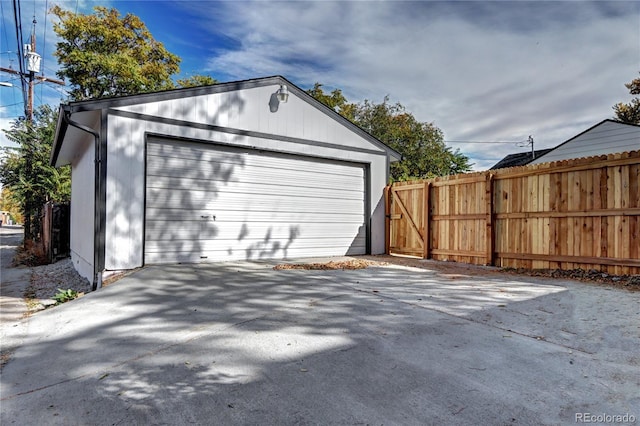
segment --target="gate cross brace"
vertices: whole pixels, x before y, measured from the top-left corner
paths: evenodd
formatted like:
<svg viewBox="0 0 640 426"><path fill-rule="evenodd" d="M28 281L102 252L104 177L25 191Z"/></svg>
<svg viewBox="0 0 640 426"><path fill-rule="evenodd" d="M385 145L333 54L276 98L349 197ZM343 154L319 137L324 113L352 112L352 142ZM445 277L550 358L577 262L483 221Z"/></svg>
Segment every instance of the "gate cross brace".
<svg viewBox="0 0 640 426"><path fill-rule="evenodd" d="M420 237L419 242L421 247L424 247L424 236L423 234L415 223L404 204L400 198L398 192L399 191L392 187L393 200L398 202L399 207L406 216L412 228L417 232Z"/></svg>

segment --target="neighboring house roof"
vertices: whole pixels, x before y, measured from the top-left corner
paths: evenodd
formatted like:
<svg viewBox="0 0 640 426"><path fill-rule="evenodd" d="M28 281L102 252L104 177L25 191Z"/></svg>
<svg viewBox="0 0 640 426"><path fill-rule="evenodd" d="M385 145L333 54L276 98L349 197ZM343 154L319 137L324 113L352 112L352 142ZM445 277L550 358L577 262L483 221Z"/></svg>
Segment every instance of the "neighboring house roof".
<svg viewBox="0 0 640 426"><path fill-rule="evenodd" d="M317 100L282 76L273 76L262 78L223 83L213 85L169 90L165 91L109 98L71 102L61 106L50 160L52 165L61 165L58 158L69 122L64 117L65 113L68 117L72 114L82 112L97 112L101 110L162 101L173 100L218 93L231 92L240 90L277 84L286 85L288 90L353 131L388 153L392 161L398 161L402 159L402 155L379 140L332 109ZM91 127L90 123L79 123L86 126ZM92 120L89 116L86 120ZM99 120L99 113L96 118Z"/></svg>
<svg viewBox="0 0 640 426"><path fill-rule="evenodd" d="M579 158L640 150L640 126L611 119L606 119L564 142L543 155L530 162L530 164L535 164Z"/></svg>
<svg viewBox="0 0 640 426"><path fill-rule="evenodd" d="M544 149L540 150L535 150L535 157L533 157L531 151L512 154L507 155L492 167L491 166L490 170L513 167L526 165L527 164L552 150L553 149Z"/></svg>

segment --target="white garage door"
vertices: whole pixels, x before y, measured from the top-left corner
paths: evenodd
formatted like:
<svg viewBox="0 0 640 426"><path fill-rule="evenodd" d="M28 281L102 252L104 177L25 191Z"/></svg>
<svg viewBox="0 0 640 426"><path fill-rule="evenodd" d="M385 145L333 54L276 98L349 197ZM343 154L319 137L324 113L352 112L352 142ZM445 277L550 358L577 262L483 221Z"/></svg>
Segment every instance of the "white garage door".
<svg viewBox="0 0 640 426"><path fill-rule="evenodd" d="M145 263L161 263L251 259L279 259L312 256L366 254L365 197L365 167L361 165L214 145L161 139L150 139L147 145L145 245Z"/></svg>

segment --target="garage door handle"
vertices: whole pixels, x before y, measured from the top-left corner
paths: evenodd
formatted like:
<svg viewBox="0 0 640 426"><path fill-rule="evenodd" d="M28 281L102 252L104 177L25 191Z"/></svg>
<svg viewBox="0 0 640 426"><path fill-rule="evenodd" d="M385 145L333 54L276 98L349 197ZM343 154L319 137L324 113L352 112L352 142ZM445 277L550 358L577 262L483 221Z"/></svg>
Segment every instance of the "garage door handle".
<svg viewBox="0 0 640 426"><path fill-rule="evenodd" d="M204 215L201 215L201 218L203 219L207 219L211 216ZM215 215L213 216L212 217L214 221L216 220L216 216Z"/></svg>

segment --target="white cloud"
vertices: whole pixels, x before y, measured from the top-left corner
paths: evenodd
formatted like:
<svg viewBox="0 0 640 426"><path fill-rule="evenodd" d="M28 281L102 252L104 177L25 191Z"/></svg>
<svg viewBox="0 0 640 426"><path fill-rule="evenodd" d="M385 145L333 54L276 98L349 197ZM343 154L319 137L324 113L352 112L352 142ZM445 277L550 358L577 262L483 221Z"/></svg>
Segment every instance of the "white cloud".
<svg viewBox="0 0 640 426"><path fill-rule="evenodd" d="M624 84L637 76L640 69L640 2L358 2L354 1L254 2L181 1L158 3L165 13L180 14L180 24L153 35L160 40L168 40L183 50L174 52L183 57L196 58L205 50L212 52L204 69L199 61L192 72L210 72L221 79L234 80L281 74L304 88L321 81L328 88L341 88L350 101L368 99L378 102L387 94L392 101L399 101L421 121L433 122L444 131L446 140L519 141L533 135L537 148L553 147L602 120L613 116L612 105L631 99ZM477 169L488 168L506 154L526 149L507 144L451 144L474 159ZM55 72L55 59L51 57L55 40L51 29L54 17L48 15L45 28L44 7L38 7L39 46L46 47L45 65L48 76ZM57 104L62 96L48 84L36 90L37 103ZM0 128L6 128L8 117L21 115L19 106L0 112ZM9 7L4 7L4 25L13 32ZM78 3L79 10L87 13L95 3L84 0ZM103 4L119 8L124 14L128 3L115 1ZM155 17L150 9L138 16L149 24ZM77 1L62 1L61 6L74 10ZM23 15L25 28L30 28L31 17Z"/></svg>
<svg viewBox="0 0 640 426"><path fill-rule="evenodd" d="M557 2L546 3L500 2L493 3L463 2L438 3L422 2L305 2L299 3L232 2L209 4L211 11L203 16L215 16L213 28L236 40L237 45L210 58L208 67L239 79L281 73L299 85L308 86L317 81L341 88L350 100L372 99L379 102L386 94L402 103L422 121L434 121L450 140L524 140L532 133L538 148L555 146L603 119L612 117L612 105L629 97L623 84L637 76L640 32L638 4ZM453 145L474 158L478 168L489 167L504 155L521 150L511 145L470 145Z"/></svg>

